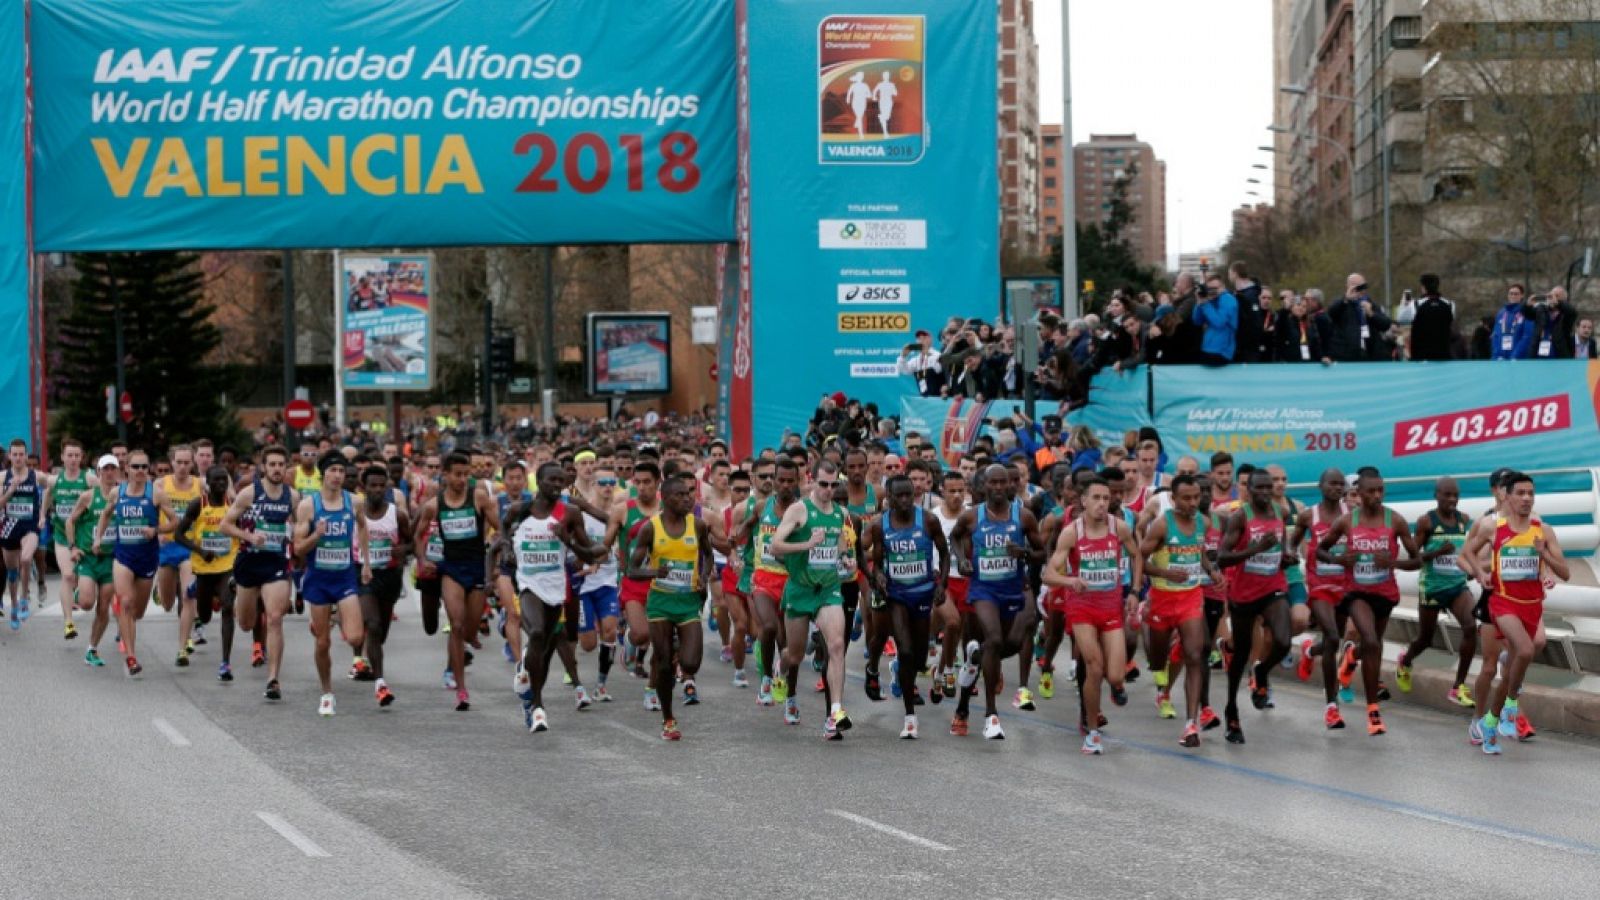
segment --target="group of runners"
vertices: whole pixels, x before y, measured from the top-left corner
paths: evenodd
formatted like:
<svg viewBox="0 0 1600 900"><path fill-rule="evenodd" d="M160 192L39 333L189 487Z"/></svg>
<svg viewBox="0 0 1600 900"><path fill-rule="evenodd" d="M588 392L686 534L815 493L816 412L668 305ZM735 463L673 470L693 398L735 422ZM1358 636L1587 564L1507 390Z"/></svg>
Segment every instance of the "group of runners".
<svg viewBox="0 0 1600 900"><path fill-rule="evenodd" d="M113 617L124 671L139 677L139 625L151 601L178 615L175 666L187 668L215 618L222 625L218 680L231 683L235 634L250 634L252 667L265 668L264 698L281 701L286 616L308 610L323 716L335 715L333 635L351 649L349 678L370 683L378 707L397 701L385 674L384 645L409 581L417 593L423 631L447 633L442 684L466 712L473 657L498 630L529 731L546 732L550 665L559 658L577 710L613 700L608 681L617 663L645 682L642 705L662 715L661 737L681 738L676 707L697 705L707 628L719 635L733 684L798 726L801 669L809 657L824 704L822 736L838 741L854 724L845 709L847 647L861 642L864 696L878 703L886 690L904 706L903 739L920 737L919 708L952 700L951 735L966 735L973 701L981 690L983 737L1004 739L1005 661L1015 659L1014 709L1031 710L1055 696L1058 656L1075 688L1084 754L1103 754L1104 698L1125 707L1141 644L1160 718L1179 718L1172 691L1182 681L1182 747L1200 747L1202 732L1221 727L1228 743L1244 744L1239 691L1257 711L1273 708L1272 679L1286 666L1308 681L1321 669L1327 729L1341 729L1359 671L1368 734L1384 734L1383 636L1400 594L1396 571L1419 571L1421 633L1397 661L1396 687L1411 691L1413 665L1432 644L1442 610L1461 627L1450 701L1474 710L1468 737L1487 754L1536 734L1517 701L1527 668L1544 643L1544 593L1570 573L1554 530L1535 517L1533 478L1505 468L1490 476L1494 507L1475 522L1460 511L1460 486L1440 478L1433 507L1413 524L1387 505L1380 471L1323 472L1314 506L1289 498L1283 470L1239 465L1227 454L1177 459L1169 475L1159 442L1146 440L1097 468L1004 455L982 439L948 469L913 445L904 459L881 446L768 450L736 465L722 443L467 450L405 457L397 447L267 447L250 456L202 442L172 447L164 460L117 444L90 466L81 443L65 440L55 472L39 471L21 440L12 442L0 496L8 626L17 631L30 614L47 547L59 571L64 638L78 639L76 613L90 616L85 664L103 667L100 646ZM598 655L593 693L582 683L577 650ZM1212 670L1225 673L1220 717L1212 704Z"/></svg>

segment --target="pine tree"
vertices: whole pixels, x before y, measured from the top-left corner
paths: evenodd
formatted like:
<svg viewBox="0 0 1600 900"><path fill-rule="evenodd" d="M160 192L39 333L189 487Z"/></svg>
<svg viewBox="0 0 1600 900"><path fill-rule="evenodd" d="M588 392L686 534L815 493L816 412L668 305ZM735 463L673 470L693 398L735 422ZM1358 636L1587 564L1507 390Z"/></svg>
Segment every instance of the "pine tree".
<svg viewBox="0 0 1600 900"><path fill-rule="evenodd" d="M175 443L209 437L219 441L235 440L242 431L231 411L223 407L221 397L225 387L203 361L221 341L221 331L209 321L213 311L204 301L203 277L194 254L175 252L74 254L78 276L74 284L72 307L61 323L59 383L62 397L55 420L57 439L70 435L92 447L103 447L117 434L117 427L106 422L105 388L116 383L116 324L120 305L125 355L125 387L133 401L133 419L128 425L129 445L157 452Z"/></svg>

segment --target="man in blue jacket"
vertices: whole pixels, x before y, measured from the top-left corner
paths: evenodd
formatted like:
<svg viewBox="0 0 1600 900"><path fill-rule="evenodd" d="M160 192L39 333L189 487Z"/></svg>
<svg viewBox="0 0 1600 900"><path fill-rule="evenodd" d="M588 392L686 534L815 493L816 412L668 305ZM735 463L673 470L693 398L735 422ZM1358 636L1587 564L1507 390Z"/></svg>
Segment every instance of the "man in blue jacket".
<svg viewBox="0 0 1600 900"><path fill-rule="evenodd" d="M1519 283L1513 283L1508 289L1506 303L1495 317L1490 344L1492 360L1525 359L1530 358L1535 329L1534 317L1524 303L1525 287Z"/></svg>
<svg viewBox="0 0 1600 900"><path fill-rule="evenodd" d="M1191 314L1191 322L1202 327L1203 331L1198 362L1208 365L1226 365L1234 360L1239 319L1239 308L1236 298L1225 289L1220 275L1209 275Z"/></svg>

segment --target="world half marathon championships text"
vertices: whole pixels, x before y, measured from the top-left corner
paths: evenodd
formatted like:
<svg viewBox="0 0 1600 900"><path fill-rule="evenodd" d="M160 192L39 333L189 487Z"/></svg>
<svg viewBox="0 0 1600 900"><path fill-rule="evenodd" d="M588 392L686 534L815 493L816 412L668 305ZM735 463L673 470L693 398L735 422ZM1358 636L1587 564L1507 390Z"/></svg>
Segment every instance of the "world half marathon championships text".
<svg viewBox="0 0 1600 900"><path fill-rule="evenodd" d="M637 87L630 92L590 94L569 86L539 93L486 93L475 87L451 86L441 95L391 93L378 86L362 88L363 83L401 84L413 76L418 48L391 55L371 53L364 46L346 53L335 47L325 54L308 54L294 48L234 46L122 51L107 49L98 57L93 76L96 85L156 85L142 97L127 88L95 91L90 99L93 123L148 123L298 121L426 121L434 119L531 122L541 126L553 120L607 120L652 121L658 126L699 115L699 95L670 93L663 87ZM584 60L576 54L500 54L481 46L438 49L419 77L420 82L434 84L470 81L534 82L571 82L581 75ZM205 84L214 88L247 72L250 89L171 89L171 85ZM304 87L254 87L260 85L339 85L357 89L323 97Z"/></svg>

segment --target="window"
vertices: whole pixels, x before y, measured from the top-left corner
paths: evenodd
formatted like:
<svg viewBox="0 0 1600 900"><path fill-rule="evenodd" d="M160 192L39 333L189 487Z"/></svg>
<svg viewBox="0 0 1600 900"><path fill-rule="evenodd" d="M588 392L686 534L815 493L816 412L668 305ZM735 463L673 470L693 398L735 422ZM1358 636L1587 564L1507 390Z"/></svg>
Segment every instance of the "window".
<svg viewBox="0 0 1600 900"><path fill-rule="evenodd" d="M1046 188L1053 188L1057 187L1057 179L1053 177L1045 177L1044 182Z"/></svg>
<svg viewBox="0 0 1600 900"><path fill-rule="evenodd" d="M1045 197L1045 208L1054 208L1057 206L1056 197Z"/></svg>
<svg viewBox="0 0 1600 900"><path fill-rule="evenodd" d="M1048 216L1046 219L1046 229L1054 229L1058 227L1059 219L1054 216Z"/></svg>
<svg viewBox="0 0 1600 900"><path fill-rule="evenodd" d="M1047 157L1044 164L1046 169L1047 168L1053 169L1057 167L1057 158L1052 156L1053 157Z"/></svg>

